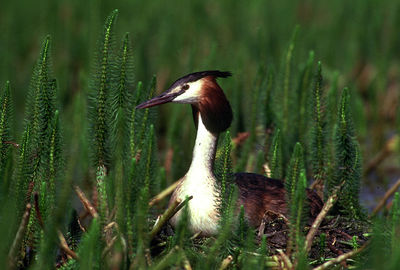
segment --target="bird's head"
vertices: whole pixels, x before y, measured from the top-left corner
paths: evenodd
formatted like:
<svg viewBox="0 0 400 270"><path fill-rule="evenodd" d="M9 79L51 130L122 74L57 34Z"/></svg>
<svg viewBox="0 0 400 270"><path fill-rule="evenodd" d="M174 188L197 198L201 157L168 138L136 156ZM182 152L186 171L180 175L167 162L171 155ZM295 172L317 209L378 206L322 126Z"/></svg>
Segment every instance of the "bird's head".
<svg viewBox="0 0 400 270"><path fill-rule="evenodd" d="M170 102L175 103L192 104L193 112L195 119L196 124L197 122L198 114L200 114L204 124L208 130L214 133L219 133L225 130L230 126L232 119L232 111L229 103L224 93L216 80L218 77L225 78L232 75L230 72L225 72L214 70L210 71L204 71L192 73L178 79L164 92L158 96L142 103L136 107L138 109L147 108L163 104Z"/></svg>

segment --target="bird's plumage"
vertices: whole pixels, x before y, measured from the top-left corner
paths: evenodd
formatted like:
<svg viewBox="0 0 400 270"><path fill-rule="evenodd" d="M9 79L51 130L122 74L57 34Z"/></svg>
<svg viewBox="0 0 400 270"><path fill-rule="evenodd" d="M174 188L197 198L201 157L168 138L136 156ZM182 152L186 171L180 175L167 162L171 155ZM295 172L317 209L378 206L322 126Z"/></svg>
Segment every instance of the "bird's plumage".
<svg viewBox="0 0 400 270"><path fill-rule="evenodd" d="M277 213L283 214L285 217L287 214L286 192L282 180L268 178L262 175L253 173L236 173L234 176L235 182L238 187L239 192L238 197L238 204L244 206L246 216L249 223L255 227L260 225L266 209L267 210ZM311 219L315 218L320 211L323 205L322 201L316 193L310 189L306 189L307 197Z"/></svg>

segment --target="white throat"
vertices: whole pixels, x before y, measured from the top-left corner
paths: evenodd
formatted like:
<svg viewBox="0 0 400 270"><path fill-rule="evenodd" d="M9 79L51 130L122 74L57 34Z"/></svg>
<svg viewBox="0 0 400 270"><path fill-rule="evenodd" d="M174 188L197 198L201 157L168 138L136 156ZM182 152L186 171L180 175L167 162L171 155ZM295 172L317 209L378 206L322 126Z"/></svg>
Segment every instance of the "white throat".
<svg viewBox="0 0 400 270"><path fill-rule="evenodd" d="M217 143L218 139L218 135L214 134L207 130L203 122L200 114L199 113L198 122L198 127L197 132L196 139L193 152L192 162L189 169L188 174L201 171L203 175L206 172L212 175L213 173L213 165L215 157Z"/></svg>

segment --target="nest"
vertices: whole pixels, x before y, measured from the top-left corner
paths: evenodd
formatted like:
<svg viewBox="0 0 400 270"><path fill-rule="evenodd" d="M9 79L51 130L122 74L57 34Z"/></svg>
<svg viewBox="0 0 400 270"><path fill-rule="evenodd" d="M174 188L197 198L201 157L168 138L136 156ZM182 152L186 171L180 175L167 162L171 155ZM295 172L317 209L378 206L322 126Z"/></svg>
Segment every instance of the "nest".
<svg viewBox="0 0 400 270"><path fill-rule="evenodd" d="M363 245L368 240L366 234L369 230L369 225L366 221L353 219L343 216L338 215L336 216L327 216L315 235L311 249L308 255L310 260L315 264L319 264L328 258L333 258L341 255ZM271 212L267 212L264 217L257 231L257 241L260 242L263 235L265 235L267 240L270 255L274 255L278 253L277 250L286 250L287 245L289 238L289 222L284 216ZM311 227L306 226L303 232L306 236L310 228Z"/></svg>

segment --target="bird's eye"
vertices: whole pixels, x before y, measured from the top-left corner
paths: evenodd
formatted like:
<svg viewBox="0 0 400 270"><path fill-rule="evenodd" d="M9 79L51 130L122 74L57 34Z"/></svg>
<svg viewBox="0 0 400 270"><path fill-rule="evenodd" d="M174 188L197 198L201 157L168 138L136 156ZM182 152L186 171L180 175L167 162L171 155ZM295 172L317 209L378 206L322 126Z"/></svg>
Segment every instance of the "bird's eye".
<svg viewBox="0 0 400 270"><path fill-rule="evenodd" d="M185 90L189 89L189 85L187 84L186 84L182 86L182 89Z"/></svg>

